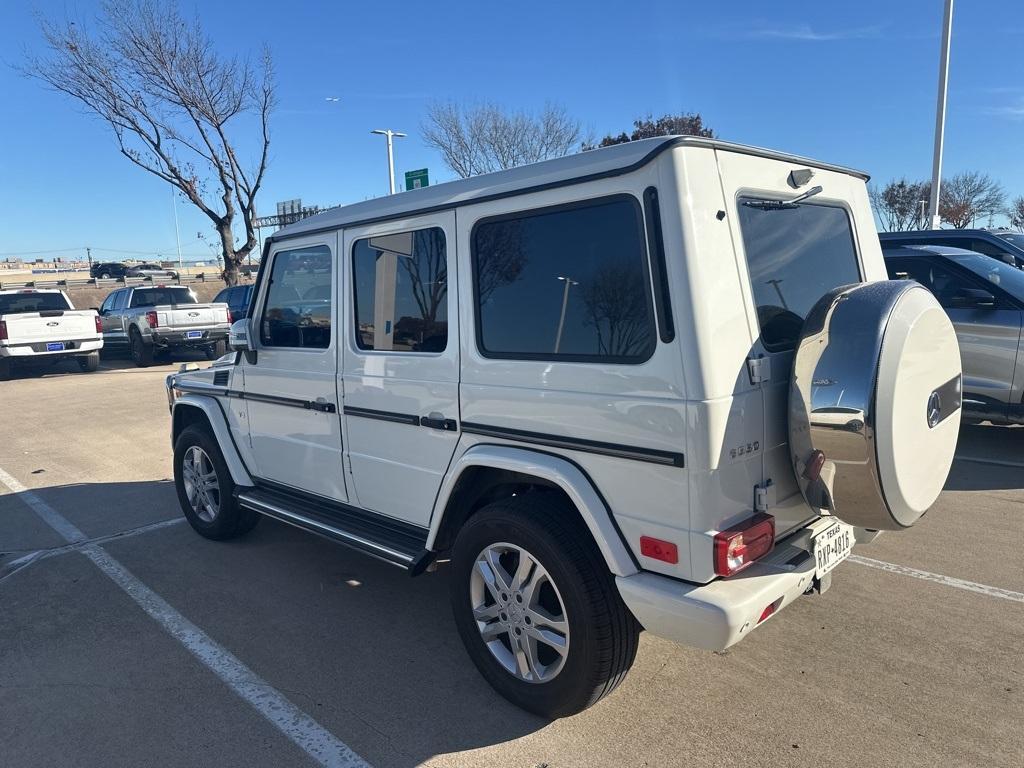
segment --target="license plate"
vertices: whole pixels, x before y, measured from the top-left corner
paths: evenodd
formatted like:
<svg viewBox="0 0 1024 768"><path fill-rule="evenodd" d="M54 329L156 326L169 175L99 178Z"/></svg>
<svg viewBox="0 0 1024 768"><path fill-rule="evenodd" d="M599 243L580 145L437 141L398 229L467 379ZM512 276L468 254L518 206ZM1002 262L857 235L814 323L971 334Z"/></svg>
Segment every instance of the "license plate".
<svg viewBox="0 0 1024 768"><path fill-rule="evenodd" d="M830 572L851 554L854 541L853 527L838 521L814 537L814 552L816 563L816 578L820 578Z"/></svg>
<svg viewBox="0 0 1024 768"><path fill-rule="evenodd" d="M202 338L202 331L186 331L186 338L191 339Z"/></svg>
<svg viewBox="0 0 1024 768"><path fill-rule="evenodd" d="M62 342L51 342L46 344L46 351L61 351L65 349L65 344Z"/></svg>

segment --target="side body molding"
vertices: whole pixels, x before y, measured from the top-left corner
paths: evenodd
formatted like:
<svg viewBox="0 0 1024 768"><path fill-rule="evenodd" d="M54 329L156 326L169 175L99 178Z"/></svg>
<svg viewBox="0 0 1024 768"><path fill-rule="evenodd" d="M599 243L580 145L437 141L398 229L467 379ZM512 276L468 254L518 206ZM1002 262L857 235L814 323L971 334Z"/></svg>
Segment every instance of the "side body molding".
<svg viewBox="0 0 1024 768"><path fill-rule="evenodd" d="M452 464L442 485L433 510L426 548L432 549L441 526L444 513L457 482L464 471L472 467L484 467L526 474L551 482L563 490L578 510L612 573L617 576L626 576L638 573L638 568L613 521L610 511L586 474L572 462L554 455L513 447L494 445L477 445L467 450Z"/></svg>
<svg viewBox="0 0 1024 768"><path fill-rule="evenodd" d="M235 484L241 486L254 486L255 484L240 457L232 437L225 417L220 405L214 397L189 393L185 393L176 400L172 409L172 442L174 438L174 431L181 409L198 409L204 413L211 427Z"/></svg>

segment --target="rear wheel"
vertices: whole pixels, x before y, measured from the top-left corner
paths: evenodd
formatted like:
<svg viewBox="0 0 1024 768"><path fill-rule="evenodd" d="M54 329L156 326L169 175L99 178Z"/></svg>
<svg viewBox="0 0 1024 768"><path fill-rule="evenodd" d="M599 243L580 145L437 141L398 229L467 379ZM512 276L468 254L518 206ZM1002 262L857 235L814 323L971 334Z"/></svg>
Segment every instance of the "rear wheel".
<svg viewBox="0 0 1024 768"><path fill-rule="evenodd" d="M0 381L5 381L10 379L11 373L11 363L9 358L4 357L0 357Z"/></svg>
<svg viewBox="0 0 1024 768"><path fill-rule="evenodd" d="M140 333L136 328L132 328L130 332L130 353L132 359L138 367L147 367L153 363L153 347L144 343Z"/></svg>
<svg viewBox="0 0 1024 768"><path fill-rule="evenodd" d="M206 348L205 352L207 359L214 360L226 354L227 350L226 342L223 340L218 340Z"/></svg>
<svg viewBox="0 0 1024 768"><path fill-rule="evenodd" d="M176 490L182 510L195 531L208 539L225 540L242 535L252 529L259 520L259 514L239 506L234 496L235 487L217 442L206 429L193 424L182 431L175 444L173 467Z"/></svg>
<svg viewBox="0 0 1024 768"><path fill-rule="evenodd" d="M622 602L606 564L570 503L551 493L531 493L494 502L470 518L460 532L453 549L450 595L456 625L469 655L483 676L497 691L519 707L548 718L568 716L584 710L615 689L632 664L637 650L639 626Z"/></svg>
<svg viewBox="0 0 1024 768"><path fill-rule="evenodd" d="M95 351L78 358L78 363L81 369L86 372L94 372L98 370L100 359L99 351Z"/></svg>
<svg viewBox="0 0 1024 768"><path fill-rule="evenodd" d="M109 272L103 272L99 275L101 279L110 279L111 276Z"/></svg>

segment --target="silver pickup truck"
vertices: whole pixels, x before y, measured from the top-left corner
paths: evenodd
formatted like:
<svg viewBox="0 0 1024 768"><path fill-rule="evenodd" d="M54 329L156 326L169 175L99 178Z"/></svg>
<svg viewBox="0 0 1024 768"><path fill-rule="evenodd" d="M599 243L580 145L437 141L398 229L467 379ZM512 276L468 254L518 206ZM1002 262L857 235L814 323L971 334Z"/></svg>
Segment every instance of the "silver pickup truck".
<svg viewBox="0 0 1024 768"><path fill-rule="evenodd" d="M189 348L203 350L209 359L215 359L226 353L226 340L232 319L227 305L223 303L200 304L193 290L182 286L154 286L150 287L126 287L112 292L103 303L99 310L105 349L127 350L136 364L141 367L149 366L157 353Z"/></svg>

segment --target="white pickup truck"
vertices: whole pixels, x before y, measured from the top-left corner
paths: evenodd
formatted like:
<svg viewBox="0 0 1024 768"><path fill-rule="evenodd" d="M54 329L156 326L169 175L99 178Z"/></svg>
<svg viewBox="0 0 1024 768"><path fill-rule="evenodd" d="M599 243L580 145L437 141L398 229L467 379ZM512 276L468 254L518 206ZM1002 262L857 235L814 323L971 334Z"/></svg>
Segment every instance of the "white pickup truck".
<svg viewBox="0 0 1024 768"><path fill-rule="evenodd" d="M54 289L0 290L0 381L9 378L12 366L16 361L37 363L45 360L52 363L73 357L84 371L96 371L99 363L99 351L103 345L102 330L96 310L76 310L65 292Z"/></svg>

